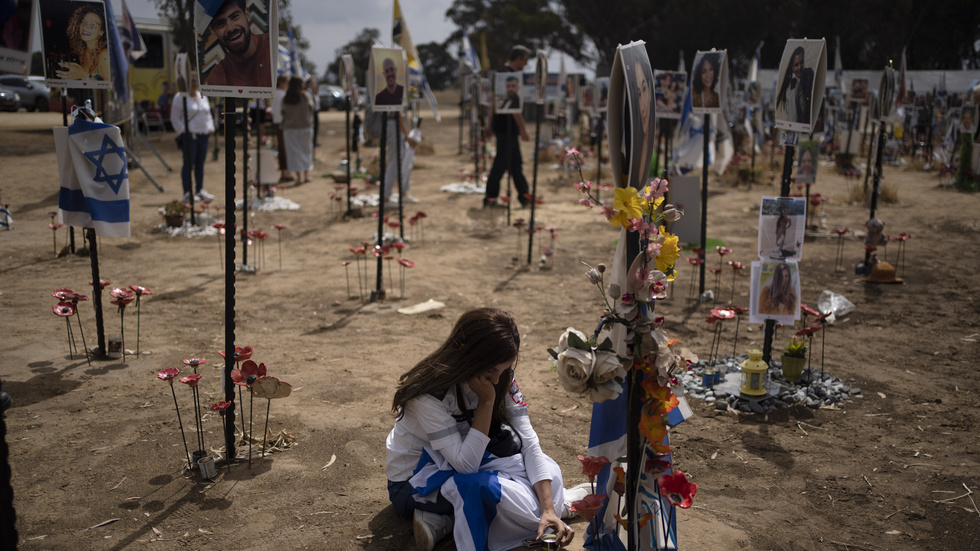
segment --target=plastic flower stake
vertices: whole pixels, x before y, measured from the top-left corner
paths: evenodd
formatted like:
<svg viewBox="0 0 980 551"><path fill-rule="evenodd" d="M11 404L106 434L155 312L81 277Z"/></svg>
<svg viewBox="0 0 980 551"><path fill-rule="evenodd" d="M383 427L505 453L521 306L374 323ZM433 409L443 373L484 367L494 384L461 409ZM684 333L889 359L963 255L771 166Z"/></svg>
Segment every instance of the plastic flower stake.
<svg viewBox="0 0 980 551"><path fill-rule="evenodd" d="M200 406L198 388L198 384L203 374L196 373L179 379L181 382L188 385L192 390L193 401L195 410L195 418L197 433L198 450L202 452L205 448L203 433L201 427L200 410Z"/></svg>
<svg viewBox="0 0 980 551"><path fill-rule="evenodd" d="M59 302L53 306L53 313L58 316L64 318L66 322L67 334L67 338L69 346L70 359L73 359L73 345L74 341L71 330L70 322L69 318L75 314L75 310L71 303L65 302Z"/></svg>
<svg viewBox="0 0 980 551"><path fill-rule="evenodd" d="M253 396L257 396L268 399L265 425L263 435L263 440L262 457L264 457L264 452L269 439L268 430L268 422L272 399L288 397L291 392L291 385L274 377L264 376L257 379L251 386L251 392Z"/></svg>
<svg viewBox="0 0 980 551"><path fill-rule="evenodd" d="M282 231L286 226L282 224L274 224L273 226L277 231L278 239L279 265L279 269L282 270Z"/></svg>
<svg viewBox="0 0 980 551"><path fill-rule="evenodd" d="M266 376L266 367L264 363L258 364L252 360L248 360L243 362L241 369L235 369L231 371L231 377L234 383L239 386L240 402L244 403L241 396L241 387L244 386L250 390L255 381ZM250 394L250 403L249 426L248 436L249 446L249 465L251 465L252 423L254 409L253 404L254 394ZM242 416L242 427L243 437L246 434L244 428L244 416Z"/></svg>
<svg viewBox="0 0 980 551"><path fill-rule="evenodd" d="M59 288L52 292L52 296L63 302L70 302L74 312L83 344L85 355L88 365L92 365L84 335L83 327L81 323L78 305L79 301L88 301L88 296L78 294L71 290L66 288ZM70 342L74 342L73 334L70 327L70 323L66 316L66 322L68 322L69 336Z"/></svg>
<svg viewBox="0 0 980 551"><path fill-rule="evenodd" d="M342 261L341 263L345 270L345 274L347 294L347 298L349 299L351 298L350 289L349 266L352 263L349 261Z"/></svg>
<svg viewBox="0 0 980 551"><path fill-rule="evenodd" d="M63 224L53 222L48 224L49 229L53 229L53 251L55 256L59 255L58 254L57 247L57 231Z"/></svg>
<svg viewBox="0 0 980 551"><path fill-rule="evenodd" d="M222 243L225 232L225 224L222 222L215 222L210 225L217 231L218 246L219 252L219 261L222 267L224 266Z"/></svg>
<svg viewBox="0 0 980 551"><path fill-rule="evenodd" d="M130 285L129 288L135 293L136 297L137 321L137 357L139 356L140 350L140 322L141 300L141 296L152 294L152 291L148 288L137 285Z"/></svg>
<svg viewBox="0 0 980 551"><path fill-rule="evenodd" d="M401 297L404 298L405 280L406 270L415 266L415 262L409 260L404 258L398 258L397 261L400 266L400 285Z"/></svg>
<svg viewBox="0 0 980 551"><path fill-rule="evenodd" d="M732 267L733 273L733 280L730 300L730 304L734 304L734 294L736 278L738 271L744 269L744 265L740 262L731 260L727 262Z"/></svg>
<svg viewBox="0 0 980 551"><path fill-rule="evenodd" d="M121 349L123 361L124 360L126 351L125 344L124 317L125 307L135 299L135 294L131 291L117 287L110 290L110 295L115 298L111 303L117 305L120 316L122 344Z"/></svg>
<svg viewBox="0 0 980 551"><path fill-rule="evenodd" d="M167 368L158 372L157 377L161 380L167 381L170 385L178 418L178 421L185 449L185 460L186 458L189 471L192 467L190 461L190 453L186 442L186 438L179 411L179 407L173 385L173 380L179 373L179 368Z"/></svg>
<svg viewBox="0 0 980 551"><path fill-rule="evenodd" d="M226 411L232 404L232 402L226 401L221 401L212 405L208 408L212 411L217 411L221 417L223 432L222 430L223 435L226 431L226 427L227 423L226 418ZM229 472L230 472L231 462L229 457L227 463Z"/></svg>

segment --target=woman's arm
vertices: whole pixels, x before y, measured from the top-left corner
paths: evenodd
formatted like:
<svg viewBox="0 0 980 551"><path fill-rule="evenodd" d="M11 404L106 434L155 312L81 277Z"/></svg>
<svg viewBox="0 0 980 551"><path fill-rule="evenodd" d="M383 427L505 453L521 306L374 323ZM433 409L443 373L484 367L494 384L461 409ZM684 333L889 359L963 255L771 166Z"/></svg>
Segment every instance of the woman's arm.
<svg viewBox="0 0 980 551"><path fill-rule="evenodd" d="M574 537L574 530L563 522L554 510L551 484L551 480L541 480L533 485L534 490L541 510L541 517L539 523L537 534L537 539L540 539L548 528L552 529L558 537L560 546L563 547L569 545Z"/></svg>

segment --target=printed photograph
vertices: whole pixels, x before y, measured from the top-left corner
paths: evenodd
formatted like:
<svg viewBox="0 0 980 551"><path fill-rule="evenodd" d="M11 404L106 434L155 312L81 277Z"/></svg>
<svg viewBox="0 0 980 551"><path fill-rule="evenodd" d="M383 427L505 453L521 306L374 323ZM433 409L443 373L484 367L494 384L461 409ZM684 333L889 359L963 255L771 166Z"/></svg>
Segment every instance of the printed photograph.
<svg viewBox="0 0 980 551"><path fill-rule="evenodd" d="M796 260L801 259L805 230L806 199L802 197L763 197L761 202L758 241L758 256L763 259Z"/></svg>
<svg viewBox="0 0 980 551"><path fill-rule="evenodd" d="M505 114L520 113L522 106L522 81L518 72L503 72L495 74L494 87L494 98L493 103L496 114Z"/></svg>
<svg viewBox="0 0 980 551"><path fill-rule="evenodd" d="M695 58L691 75L692 108L694 113L699 114L705 113L712 114L720 113L726 94L725 80L727 76L727 68L724 51L712 51L710 52L698 52Z"/></svg>
<svg viewBox="0 0 980 551"><path fill-rule="evenodd" d="M662 71L658 70L654 72L656 107L656 115L661 118L672 119L680 119L686 92L687 72Z"/></svg>
<svg viewBox="0 0 980 551"><path fill-rule="evenodd" d="M195 31L197 35L197 62L202 94L230 97L272 97L275 79L278 44L278 20L276 16L276 3L269 0L199 0L204 9L204 16L198 11L195 18Z"/></svg>
<svg viewBox="0 0 980 551"><path fill-rule="evenodd" d="M407 64L403 50L399 48L372 48L371 66L375 69L370 73L373 79L373 90L372 107L376 112L395 112L400 111L406 99Z"/></svg>
<svg viewBox="0 0 980 551"><path fill-rule="evenodd" d="M46 24L41 25L43 54L46 80L48 86L68 88L110 89L112 79L108 46L107 22L104 3L100 1L47 0L40 3L40 17Z"/></svg>

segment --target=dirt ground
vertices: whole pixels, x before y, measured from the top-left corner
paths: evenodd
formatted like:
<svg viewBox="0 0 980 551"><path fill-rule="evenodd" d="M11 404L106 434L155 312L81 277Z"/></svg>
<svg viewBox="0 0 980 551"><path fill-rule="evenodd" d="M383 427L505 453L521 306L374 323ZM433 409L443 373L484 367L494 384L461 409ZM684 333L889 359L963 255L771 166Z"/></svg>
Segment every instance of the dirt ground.
<svg viewBox="0 0 980 551"><path fill-rule="evenodd" d="M422 203L406 208L406 217L425 210L425 235L401 254L418 264L408 271L402 298L396 270L387 301L370 304L348 295L343 261L352 259L347 247L372 239L376 218L343 220L328 197L334 182L320 175L335 169L343 146L343 113L323 113L315 181L283 192L300 210L255 213L248 225L271 233L254 275L239 274L236 286L236 344L255 346L254 358L294 387L291 397L272 403L268 430L296 438L291 447L223 469L213 483L187 471L171 390L155 374L188 358L204 357L201 402L206 406L221 399L218 350L224 348L224 276L215 237L173 238L156 230L159 206L180 196L180 177L144 151L143 161L167 191L161 194L137 169L131 172L132 237L100 240L101 276L117 285L139 284L153 290L142 305L139 357L111 360L69 359L65 324L51 313L53 289L66 287L91 295L89 258L55 258L47 213L57 209L58 179L50 127L62 124L59 114L0 113L1 193L15 217L15 231L0 233L0 376L15 405L5 415L21 549L338 549L413 550L410 522L394 514L386 495L384 440L392 425L390 402L397 377L441 341L465 309L491 304L514 312L523 338L518 376L544 449L562 466L566 488L585 480L575 455L585 453L592 402L560 388L546 351L565 327L594 328L601 301L584 276L583 264L610 261L617 234L599 214L577 205L578 192L548 165L540 168L541 224L560 227L554 242L539 234L555 252L552 268L513 269L518 231L479 212L480 196L446 194L439 189L473 164L458 153L457 112L447 106L441 125L428 118L423 126L436 154L419 158L411 191ZM936 173L886 167L885 180L900 200L878 208L888 234L910 233L903 285L867 285L853 275L853 265L865 255L862 241L851 235L845 241L846 274L833 272L837 237L808 237L801 262L803 300L812 305L825 288L846 296L857 309L826 331L826 368L865 395L839 409L791 408L766 417L721 411L692 399L695 416L673 430L674 463L700 485L693 509L678 512L681 549L822 550L979 550L980 516L970 492L980 487L977 429L980 381L976 366L980 302L977 297L980 196L944 189ZM712 175L707 235L735 249L731 258L747 263L755 257L759 196L779 193L766 185L743 187ZM673 296L659 306L670 334L706 357L713 332L704 321L709 307L685 300L692 272L683 253ZM869 210L846 201L853 183L822 164L814 191L830 197L819 219L823 226L861 228ZM222 448L220 416L208 412L202 420L207 449ZM224 160L207 163L207 188L223 202ZM189 440L194 431L190 389L175 384ZM80 306L85 336L91 347L96 334L92 301ZM762 345L763 332L755 325L739 338L740 353ZM153 140L176 171L181 163L170 136ZM431 299L447 307L415 316L395 310ZM105 332L118 333L121 321L105 295ZM132 306L125 317L127 348L136 349L136 320ZM748 306L749 277L737 277L734 304ZM260 433L266 404L255 401L254 431ZM281 270L274 224L283 224ZM769 156L757 157L769 183ZM731 279L725 278L720 295L727 298ZM586 524L578 518L572 525L582 535ZM57 232L58 249L64 244L65 227ZM351 268L352 296L359 293ZM778 346L791 334L783 328Z"/></svg>

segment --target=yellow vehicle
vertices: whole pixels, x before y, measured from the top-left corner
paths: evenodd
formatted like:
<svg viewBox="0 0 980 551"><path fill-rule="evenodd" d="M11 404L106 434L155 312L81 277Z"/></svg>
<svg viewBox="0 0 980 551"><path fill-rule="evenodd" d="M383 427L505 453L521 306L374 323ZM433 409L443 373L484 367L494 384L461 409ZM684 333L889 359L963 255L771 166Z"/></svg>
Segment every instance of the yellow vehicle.
<svg viewBox="0 0 980 551"><path fill-rule="evenodd" d="M173 76L173 65L177 49L173 42L173 34L168 23L164 20L142 19L134 19L147 51L143 56L136 60L131 70L131 79L134 103L138 104L145 101L156 107L157 101L163 90L163 84L169 82L172 86Z"/></svg>

